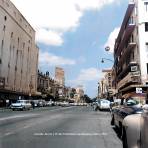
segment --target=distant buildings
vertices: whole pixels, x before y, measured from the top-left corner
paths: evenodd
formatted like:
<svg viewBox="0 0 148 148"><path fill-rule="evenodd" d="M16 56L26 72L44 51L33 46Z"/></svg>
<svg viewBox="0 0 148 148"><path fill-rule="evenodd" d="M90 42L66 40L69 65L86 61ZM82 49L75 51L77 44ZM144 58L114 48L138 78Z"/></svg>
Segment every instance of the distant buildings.
<svg viewBox="0 0 148 148"><path fill-rule="evenodd" d="M55 69L55 80L57 84L58 88L58 93L60 98L63 99L61 98L65 99L65 92L64 94L65 90L65 73L63 68L57 67Z"/></svg>
<svg viewBox="0 0 148 148"><path fill-rule="evenodd" d="M55 69L55 79L60 86L63 87L65 84L65 73L63 68L57 67Z"/></svg>
<svg viewBox="0 0 148 148"><path fill-rule="evenodd" d="M84 102L83 98L84 94L84 90L82 85L80 85L76 87L76 92L74 98L75 98L75 102L79 102L77 103L81 102Z"/></svg>
<svg viewBox="0 0 148 148"><path fill-rule="evenodd" d="M28 95L35 94L37 90L37 79L38 59L38 52L39 50L35 43L35 32L31 25L30 25L17 8L8 0L0 0L0 97L1 99L10 98L16 98L17 95L23 96Z"/></svg>

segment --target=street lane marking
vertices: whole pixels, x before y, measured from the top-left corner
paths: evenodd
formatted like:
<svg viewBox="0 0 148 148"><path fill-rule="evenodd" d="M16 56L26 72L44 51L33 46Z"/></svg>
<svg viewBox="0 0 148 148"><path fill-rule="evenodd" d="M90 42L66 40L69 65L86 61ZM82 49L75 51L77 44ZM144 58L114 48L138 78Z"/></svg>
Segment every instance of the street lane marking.
<svg viewBox="0 0 148 148"><path fill-rule="evenodd" d="M74 108L76 106L73 106L71 107L59 108L51 110L48 111L52 111L63 110Z"/></svg>
<svg viewBox="0 0 148 148"><path fill-rule="evenodd" d="M20 114L22 115L17 115L6 117L0 118L0 121L2 121L10 119L23 118L24 117L37 116L41 114ZM61 108L50 110L48 111L55 111L60 110L64 110L68 109L73 108L73 106L71 107Z"/></svg>
<svg viewBox="0 0 148 148"><path fill-rule="evenodd" d="M8 132L4 134L4 136L8 136L14 134L13 132Z"/></svg>
<svg viewBox="0 0 148 148"><path fill-rule="evenodd" d="M36 116L40 114L27 114L29 115L24 114L22 115L18 115L7 117L0 118L0 121L11 119L21 118L26 117L31 117L29 116L33 117L31 116Z"/></svg>
<svg viewBox="0 0 148 148"><path fill-rule="evenodd" d="M40 132L41 133L35 133L32 135L37 136L106 136L109 134L104 132L100 133L63 133L65 132L61 133L57 132L48 133L44 133Z"/></svg>
<svg viewBox="0 0 148 148"><path fill-rule="evenodd" d="M30 127L32 126L27 125L23 127L25 129Z"/></svg>

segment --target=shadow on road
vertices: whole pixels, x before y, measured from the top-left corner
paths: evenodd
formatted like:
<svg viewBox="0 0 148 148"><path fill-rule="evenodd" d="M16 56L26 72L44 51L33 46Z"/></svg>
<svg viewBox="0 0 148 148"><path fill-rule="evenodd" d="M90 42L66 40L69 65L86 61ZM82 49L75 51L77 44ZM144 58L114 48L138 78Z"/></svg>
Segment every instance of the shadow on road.
<svg viewBox="0 0 148 148"><path fill-rule="evenodd" d="M118 127L112 126L112 128L115 132L118 138L122 141L120 132Z"/></svg>

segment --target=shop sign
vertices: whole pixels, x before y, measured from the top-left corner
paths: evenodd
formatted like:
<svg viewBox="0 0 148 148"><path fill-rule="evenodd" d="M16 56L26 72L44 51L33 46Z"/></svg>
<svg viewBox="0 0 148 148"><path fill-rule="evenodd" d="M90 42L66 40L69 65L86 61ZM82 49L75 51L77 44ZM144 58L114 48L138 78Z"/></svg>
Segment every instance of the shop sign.
<svg viewBox="0 0 148 148"><path fill-rule="evenodd" d="M137 94L141 94L142 92L142 88L136 88L136 92Z"/></svg>

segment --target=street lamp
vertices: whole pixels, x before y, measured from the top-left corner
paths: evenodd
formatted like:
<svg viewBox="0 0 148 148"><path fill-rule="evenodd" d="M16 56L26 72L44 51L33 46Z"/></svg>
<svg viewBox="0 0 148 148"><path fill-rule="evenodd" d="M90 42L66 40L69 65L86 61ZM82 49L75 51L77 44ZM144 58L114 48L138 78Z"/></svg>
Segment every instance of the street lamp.
<svg viewBox="0 0 148 148"><path fill-rule="evenodd" d="M106 51L109 51L110 49L109 45L108 47L107 45L105 48Z"/></svg>
<svg viewBox="0 0 148 148"><path fill-rule="evenodd" d="M114 63L114 61L110 59L104 58L102 58L101 63L104 63L104 60L107 60L113 63Z"/></svg>

